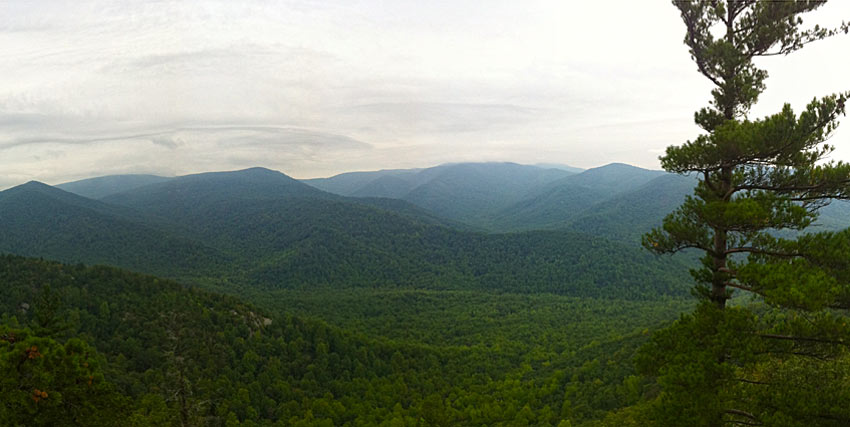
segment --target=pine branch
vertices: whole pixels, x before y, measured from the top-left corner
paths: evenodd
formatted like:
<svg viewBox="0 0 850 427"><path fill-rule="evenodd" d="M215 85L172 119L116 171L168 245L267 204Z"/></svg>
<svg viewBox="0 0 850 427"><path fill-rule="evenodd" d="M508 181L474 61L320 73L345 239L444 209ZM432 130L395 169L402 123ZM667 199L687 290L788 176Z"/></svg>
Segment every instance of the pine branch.
<svg viewBox="0 0 850 427"><path fill-rule="evenodd" d="M770 251L755 247L734 247L726 250L724 253L726 255L737 253L753 253L757 254L787 258L801 257L805 257L805 255L800 253L790 253Z"/></svg>
<svg viewBox="0 0 850 427"><path fill-rule="evenodd" d="M742 290L756 294L756 295L765 296L765 294L764 293L753 288L747 287L743 285L738 284L734 282L724 282L724 285L730 287L737 289Z"/></svg>
<svg viewBox="0 0 850 427"><path fill-rule="evenodd" d="M697 32L696 23L692 16L680 8L682 12L681 15L687 28L687 34L686 43L692 50L692 56L697 64L699 71L717 86L721 87L722 83L710 73L704 60L704 50L699 42L696 38Z"/></svg>
<svg viewBox="0 0 850 427"><path fill-rule="evenodd" d="M760 190L780 192L810 191L820 189L825 187L827 183L822 183L815 185L810 185L806 186L802 185L776 186L753 184L739 185L734 188L735 192L739 191ZM840 181L836 184L850 184L850 179L846 180ZM829 198L831 196L821 196L821 198L825 197Z"/></svg>

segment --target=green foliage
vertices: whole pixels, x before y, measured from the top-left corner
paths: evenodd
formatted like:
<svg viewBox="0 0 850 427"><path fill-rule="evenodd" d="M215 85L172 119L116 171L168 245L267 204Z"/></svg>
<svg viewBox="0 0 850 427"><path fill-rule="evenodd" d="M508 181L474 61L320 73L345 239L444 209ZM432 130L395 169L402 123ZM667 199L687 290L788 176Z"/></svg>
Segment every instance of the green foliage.
<svg viewBox="0 0 850 427"><path fill-rule="evenodd" d="M651 301L637 301L584 298L547 294L486 293L475 291L394 290L357 288L345 290L290 290L249 292L245 296L260 306L274 312L284 311L305 316L314 316L341 328L359 331L370 337L383 337L394 340L433 345L468 346L486 346L488 351L521 356L530 352L531 348L538 347L555 360L563 353L574 351L595 341L616 339L624 334L641 333L644 329L665 323L693 306L687 299L667 298Z"/></svg>
<svg viewBox="0 0 850 427"><path fill-rule="evenodd" d="M736 308L721 310L710 303L702 303L694 314L683 317L671 327L655 334L650 345L643 348L637 363L643 374L660 377L658 382L663 391L653 404L655 420L658 425L674 425L682 423L700 426L711 426L720 423L727 405L734 402L729 390L723 386L734 379L735 367L744 358L750 357L752 349L747 339L753 330L753 319L748 311Z"/></svg>
<svg viewBox="0 0 850 427"><path fill-rule="evenodd" d="M682 317L674 326L655 335L639 359L643 373L659 378L660 394L647 408L656 425L846 425L850 412L840 403L843 393L814 396L813 385L805 385L805 372L832 374L818 380L825 391L836 387L847 378L838 360L845 360L850 330L846 328L847 295L850 291L850 231L804 234L818 217L818 211L832 199L850 199L850 164L826 160L835 148L825 143L837 126L837 118L845 112L846 93L815 99L797 116L788 104L778 113L755 121L746 115L763 90L767 72L754 65L754 57L789 54L808 43L836 34L839 30L803 29L800 14L816 9L826 2L709 2L698 0L672 2L680 11L688 32L684 40L701 73L715 85L710 106L696 112L695 121L707 132L680 146L670 146L661 160L665 170L682 174L696 173L700 180L692 196L665 218L663 225L644 236L643 245L659 255L694 248L704 253L701 267L692 271L702 302L694 314ZM734 289L750 294L753 303L726 307Z"/></svg>
<svg viewBox="0 0 850 427"><path fill-rule="evenodd" d="M594 204L587 212L569 222L567 227L589 234L603 236L610 239L636 245L640 243L642 234L659 225L665 216L683 202L686 196L691 193L697 182L693 177L685 177L666 173L633 190Z"/></svg>
<svg viewBox="0 0 850 427"><path fill-rule="evenodd" d="M671 327L655 334L650 343L641 349L638 359L639 370L646 375L657 377L661 392L651 404L652 419L660 425L684 423L708 426L738 421L747 422L758 420L768 425L845 425L850 419L844 403L848 397L843 387L848 379L847 351L844 341L850 332L846 317L825 312L813 313L797 312L765 306L720 308L709 302L703 302L693 314L684 316Z"/></svg>
<svg viewBox="0 0 850 427"><path fill-rule="evenodd" d="M649 329L688 307L678 296L683 277L667 273L677 262L657 261L624 245L569 232L537 232L495 235L449 230L387 201L353 201L330 197L300 197L315 191L298 186L283 190L290 181L266 170L173 180L139 189L139 199L125 199L126 209L72 196L43 185L29 184L0 194L4 228L6 247L61 259L122 265L250 298L263 309L254 308L235 299L105 267L61 266L47 262L6 257L0 262L0 313L17 314L24 326L62 343L81 338L105 357L103 376L130 402L122 414L122 425L413 425L426 422L448 425L556 425L565 420L577 426L641 399L646 382L635 377L630 360ZM176 197L185 189L192 197ZM319 316L334 326L310 318Z"/></svg>
<svg viewBox="0 0 850 427"><path fill-rule="evenodd" d="M581 226L587 224L575 224L583 217L594 214L606 208L606 203L618 200L623 196L639 190L653 180L666 174L660 171L651 171L623 164L615 163L586 171L554 181L531 192L518 202L500 212L496 212L488 225L493 230L520 230L569 228L584 231ZM605 225L594 224L603 235L616 235L608 232ZM660 219L658 213L667 211L658 211L650 223ZM650 198L640 203L652 203ZM629 218L628 215L617 219Z"/></svg>
<svg viewBox="0 0 850 427"><path fill-rule="evenodd" d="M36 345L52 364L38 366L39 375L7 375L8 387L25 391L13 401L33 405L28 393L34 389L47 390L49 398L74 399L80 425L99 425L85 417L99 417L107 425L368 425L416 425L418 419L445 425L556 425L566 419L577 425L639 400L645 383L635 377L629 360L647 335L644 330L684 308L684 303L673 300L653 305L641 302L555 298L547 307L546 296L514 295L482 295L474 292L396 291L368 294L366 289L351 289L347 299L334 299L330 291L319 314L359 332L355 334L300 316L275 315L228 297L207 293L163 280L104 267L68 266L4 255L0 259L0 312L17 316L3 318L22 339L24 349ZM253 295L275 311L297 311L306 304L321 305L318 295L288 293ZM396 310L425 311L418 321L397 327L412 327L410 334L385 328L392 318L387 312L391 299ZM33 336L26 328L43 324L44 303L62 323L50 338ZM13 408L13 413L41 417L41 425L56 425L58 419L75 419L54 408L42 415ZM474 322L468 329L439 331L445 318ZM379 322L356 323L367 312L374 313ZM412 337L419 331L432 333L425 343ZM560 322L572 323L567 343ZM21 357L21 348L8 346L10 357ZM76 379L93 377L94 396L86 383ZM606 326L600 319L617 316L619 320ZM365 307L359 305L375 297L385 298ZM24 378L46 379L43 384L18 380ZM570 310L572 318L562 318L561 310ZM653 310L643 314L644 303ZM589 324L594 328L580 333Z"/></svg>
<svg viewBox="0 0 850 427"><path fill-rule="evenodd" d="M103 356L84 342L76 338L61 343L49 337L34 335L30 329L15 329L0 325L0 393L3 397L0 406L0 417L5 425L22 426L106 426L119 425L126 416L127 400L116 391L114 386L105 380L102 372Z"/></svg>
<svg viewBox="0 0 850 427"><path fill-rule="evenodd" d="M43 184L33 182L0 192L0 251L19 255L44 257L70 262L107 263L150 273L180 276L229 262L228 257L205 245L184 237L176 236L167 230L144 224L132 212L64 192Z"/></svg>

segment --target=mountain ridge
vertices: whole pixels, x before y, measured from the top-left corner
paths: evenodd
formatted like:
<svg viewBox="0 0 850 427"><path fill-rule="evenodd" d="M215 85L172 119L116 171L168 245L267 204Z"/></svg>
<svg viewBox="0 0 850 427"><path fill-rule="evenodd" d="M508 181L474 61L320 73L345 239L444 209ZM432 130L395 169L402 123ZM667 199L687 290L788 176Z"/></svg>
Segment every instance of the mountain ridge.
<svg viewBox="0 0 850 427"><path fill-rule="evenodd" d="M89 198L94 199L101 199L116 193L144 186L149 184L166 181L172 178L155 175L145 174L127 174L123 175L109 175L90 178L59 184L54 187Z"/></svg>
<svg viewBox="0 0 850 427"><path fill-rule="evenodd" d="M5 235L3 251L31 256L44 256L69 262L105 263L173 278L191 278L195 282L228 281L245 286L296 288L313 286L446 288L534 292L544 291L571 294L643 298L677 291L677 282L663 272L665 263L614 242L570 231L494 235L468 232L433 224L357 201L321 192L275 172L258 169L240 173L194 176L186 188L176 180L132 190L139 198L123 193L123 209L133 209L139 218L158 217L157 221L136 220L96 209L114 198L94 201L37 183L0 193L0 200L9 200L8 194L30 194L30 203L0 203L0 211L8 220L0 222L0 234ZM243 186L221 188L223 182L249 183L247 189L264 189L263 183L266 178L294 184L295 191L275 189L270 196L246 197ZM69 196L85 206L77 208L60 200ZM192 197L177 197L190 188ZM296 190L307 188L306 197Z"/></svg>

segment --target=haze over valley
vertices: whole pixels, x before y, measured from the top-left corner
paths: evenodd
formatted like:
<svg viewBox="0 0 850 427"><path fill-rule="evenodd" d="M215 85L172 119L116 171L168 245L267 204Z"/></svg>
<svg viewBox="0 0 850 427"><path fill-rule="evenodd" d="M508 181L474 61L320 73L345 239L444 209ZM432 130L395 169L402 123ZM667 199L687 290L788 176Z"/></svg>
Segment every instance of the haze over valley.
<svg viewBox="0 0 850 427"><path fill-rule="evenodd" d="M496 404L521 387L572 375L589 359L627 357L647 331L689 307L683 260L656 258L641 250L619 222L650 226L660 221L671 200L651 198L642 217L617 210L617 204L642 195L657 180L676 180L675 176L617 163L593 170L529 166L510 163L467 163L424 169L352 173L321 180L298 181L280 172L262 168L171 177L148 175L105 176L52 186L31 182L0 192L0 251L79 265L111 265L180 282L183 286L156 284L157 279L101 268L67 267L15 257L4 257L4 311L26 319L45 290L24 278L33 277L64 297L85 293L94 300L64 300L60 311L102 321L73 324L71 328L95 338L107 359L127 358L121 376L161 369L165 377L132 380L138 389L167 386L169 357L142 362L140 350L110 340L129 340L153 351L167 350L170 338L135 338L136 318L157 334L178 334L188 340L180 354L195 363L237 363L240 352L227 361L194 352L195 339L212 340L228 348L236 338L253 347L280 334L309 334L297 359L319 357L318 350L344 354L360 346L380 353L356 357L367 371L360 374L334 362L318 370L289 365L291 382L310 389L284 409L262 403L267 392L256 391L247 404L265 414L255 419L299 420L318 401L346 406L343 412L323 414L330 423L381 421L421 414L423 402L447 387L462 387L464 395ZM626 363L621 371L600 370L584 378L562 382L539 400L551 409L569 385L604 382L575 392L584 406L570 417L591 420L616 406L599 400L599 390L613 394L631 370ZM390 414L384 406L361 408L363 384L383 396L388 381L403 381L413 404ZM245 322L251 335L222 339L197 329L193 303L223 322ZM233 408L231 391L202 388L207 374L194 372L189 382L195 395L212 396L228 411L213 419L253 419L251 413ZM240 373L241 382L260 384L266 364L283 356L265 347L249 350L259 358L255 374ZM103 324L105 310L120 313L121 336ZM435 385L436 372L457 363L454 381ZM481 416L482 423L519 416L516 408ZM385 370L383 351L409 367ZM208 294L203 289L239 296L257 307ZM506 377L532 368L533 375L516 384ZM598 213L597 229L582 230L581 222ZM488 373L486 377L465 377L470 366ZM455 409L444 408L434 417L460 417ZM176 331L166 316L176 316L186 324ZM626 353L600 354L600 349L622 347ZM332 399L324 395L329 380L335 383ZM324 382L309 386L305 374ZM564 408L540 416L558 418ZM324 331L325 338L314 337L313 327ZM694 183L686 178L680 196ZM162 299L161 293L176 294L176 300ZM123 283L120 291L111 287L112 280ZM115 301L147 301L127 306ZM486 354L486 361L472 361Z"/></svg>

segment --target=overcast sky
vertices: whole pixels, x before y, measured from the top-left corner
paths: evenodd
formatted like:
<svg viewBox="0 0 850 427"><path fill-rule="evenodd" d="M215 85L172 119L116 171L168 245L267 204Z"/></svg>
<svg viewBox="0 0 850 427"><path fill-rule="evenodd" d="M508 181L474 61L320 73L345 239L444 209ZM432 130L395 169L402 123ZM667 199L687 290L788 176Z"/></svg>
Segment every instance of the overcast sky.
<svg viewBox="0 0 850 427"><path fill-rule="evenodd" d="M561 163L588 168L617 161L658 169L658 156L667 145L679 144L698 135L691 116L707 102L710 86L696 71L682 42L684 30L676 9L667 1L489 0L306 0L193 2L189 1L52 1L4 0L0 2L0 189L35 179L51 184L99 175L125 173L181 174L264 166L301 178L327 176L346 171L418 167L461 161L499 161ZM813 97L850 89L850 35L813 44L792 55L760 61L771 75L754 117L776 112L787 101L799 111ZM850 17L850 1L841 0L805 17L807 22L831 25ZM834 135L835 159L850 160L850 122Z"/></svg>

